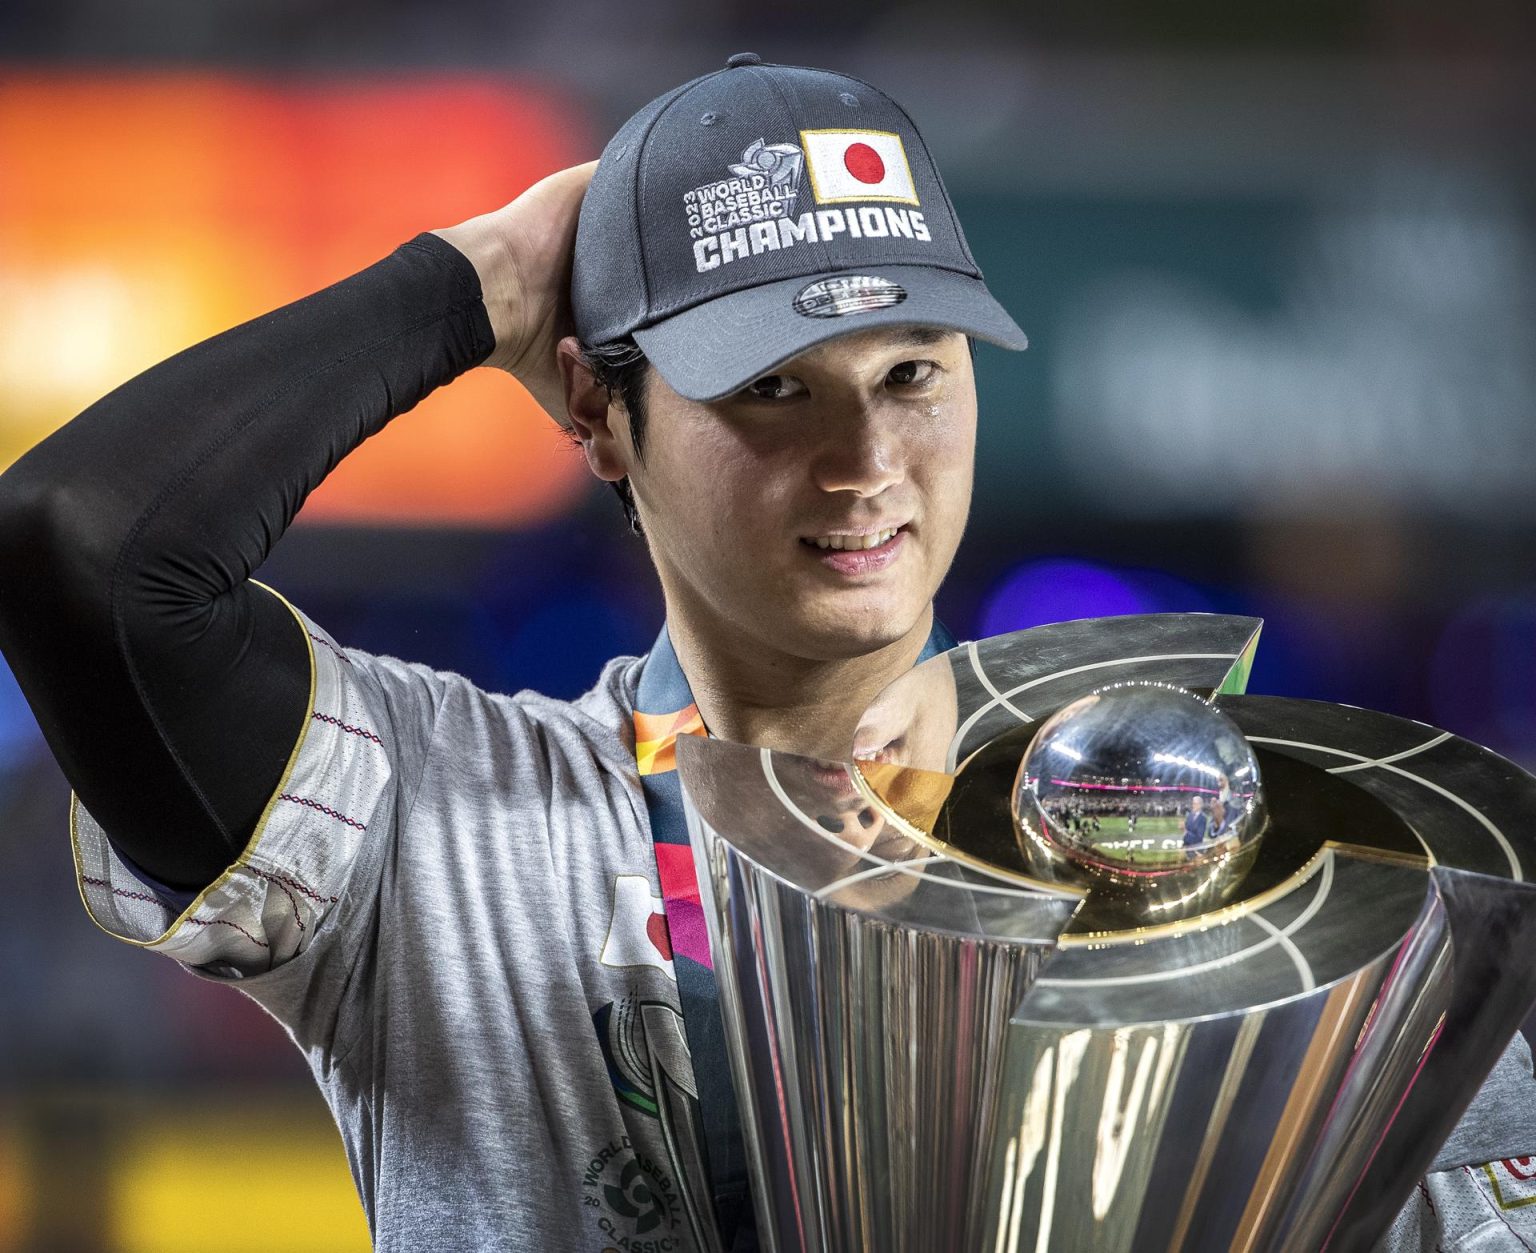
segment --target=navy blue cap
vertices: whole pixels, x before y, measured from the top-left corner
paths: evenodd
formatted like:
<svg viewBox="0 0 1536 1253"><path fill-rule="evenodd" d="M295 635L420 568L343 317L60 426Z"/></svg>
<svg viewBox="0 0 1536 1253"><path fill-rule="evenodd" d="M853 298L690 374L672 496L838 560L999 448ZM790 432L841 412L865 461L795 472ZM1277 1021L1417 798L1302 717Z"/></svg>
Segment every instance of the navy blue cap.
<svg viewBox="0 0 1536 1253"><path fill-rule="evenodd" d="M956 329L1011 349L1025 348L1026 337L986 289L925 143L904 110L877 89L850 77L821 70L765 64L754 53L737 53L724 69L692 80L654 100L629 119L607 145L583 202L575 247L572 298L578 338L592 346L632 335L670 386L686 397L706 401L726 396L811 346L843 334L883 325L916 324Z"/></svg>

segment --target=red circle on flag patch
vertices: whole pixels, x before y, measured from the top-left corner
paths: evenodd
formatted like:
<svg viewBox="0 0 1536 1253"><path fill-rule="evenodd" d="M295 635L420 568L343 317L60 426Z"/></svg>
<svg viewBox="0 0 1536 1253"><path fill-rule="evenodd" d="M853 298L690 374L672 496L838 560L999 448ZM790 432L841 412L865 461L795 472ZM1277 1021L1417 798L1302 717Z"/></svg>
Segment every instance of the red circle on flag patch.
<svg viewBox="0 0 1536 1253"><path fill-rule="evenodd" d="M646 928L647 937L655 949L667 960L672 960L674 956L668 928L664 916L659 913L651 913L647 919Z"/></svg>
<svg viewBox="0 0 1536 1253"><path fill-rule="evenodd" d="M875 149L863 142L856 142L848 147L844 155L844 166L855 179L868 184L877 184L885 178L885 168L883 160Z"/></svg>

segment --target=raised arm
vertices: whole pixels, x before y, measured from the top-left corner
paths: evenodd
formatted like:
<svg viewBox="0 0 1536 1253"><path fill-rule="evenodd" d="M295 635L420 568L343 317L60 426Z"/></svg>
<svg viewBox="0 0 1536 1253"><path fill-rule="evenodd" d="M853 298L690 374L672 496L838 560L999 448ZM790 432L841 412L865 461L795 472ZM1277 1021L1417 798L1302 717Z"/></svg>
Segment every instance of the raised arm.
<svg viewBox="0 0 1536 1253"><path fill-rule="evenodd" d="M498 213L416 239L350 279L190 348L120 387L35 447L0 477L0 645L68 781L118 849L146 873L174 889L198 889L219 875L247 843L299 735L308 699L308 645L293 614L275 597L249 580L308 495L347 453L436 388L482 361L513 369L548 408L577 210L592 167L584 166L548 178Z"/></svg>

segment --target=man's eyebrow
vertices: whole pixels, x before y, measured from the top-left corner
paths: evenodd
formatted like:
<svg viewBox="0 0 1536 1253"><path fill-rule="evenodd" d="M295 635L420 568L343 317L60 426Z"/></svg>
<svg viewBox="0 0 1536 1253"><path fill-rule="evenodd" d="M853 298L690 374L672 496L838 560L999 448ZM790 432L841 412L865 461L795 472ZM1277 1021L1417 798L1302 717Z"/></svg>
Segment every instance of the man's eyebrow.
<svg viewBox="0 0 1536 1253"><path fill-rule="evenodd" d="M895 349L907 349L933 346L960 332L948 328L917 325L899 325L880 332L882 338L870 348L871 352L885 352ZM789 368L801 358L793 358L757 377L765 377ZM808 356L818 350L812 347L804 355Z"/></svg>
<svg viewBox="0 0 1536 1253"><path fill-rule="evenodd" d="M899 327L891 340L891 346L900 347L928 347L941 342L957 332L943 328L923 326Z"/></svg>

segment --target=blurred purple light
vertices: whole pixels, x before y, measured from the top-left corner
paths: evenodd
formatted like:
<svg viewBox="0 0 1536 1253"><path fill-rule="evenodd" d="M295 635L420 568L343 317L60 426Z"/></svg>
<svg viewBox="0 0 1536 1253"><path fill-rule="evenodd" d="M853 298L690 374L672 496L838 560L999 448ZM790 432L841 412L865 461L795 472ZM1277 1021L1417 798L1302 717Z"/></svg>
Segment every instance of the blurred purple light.
<svg viewBox="0 0 1536 1253"><path fill-rule="evenodd" d="M1028 561L1008 573L985 599L979 616L978 635L982 638L1038 625L1081 618L1156 612L1160 605L1132 576L1104 565L1079 560L1052 558Z"/></svg>
<svg viewBox="0 0 1536 1253"><path fill-rule="evenodd" d="M22 752L40 740L40 734L32 714L5 662L0 658L0 771L12 765Z"/></svg>
<svg viewBox="0 0 1536 1253"><path fill-rule="evenodd" d="M1520 595L1493 597L1477 601L1446 623L1430 662L1429 682L1431 706L1437 723L1526 763L1536 757L1536 592Z"/></svg>

